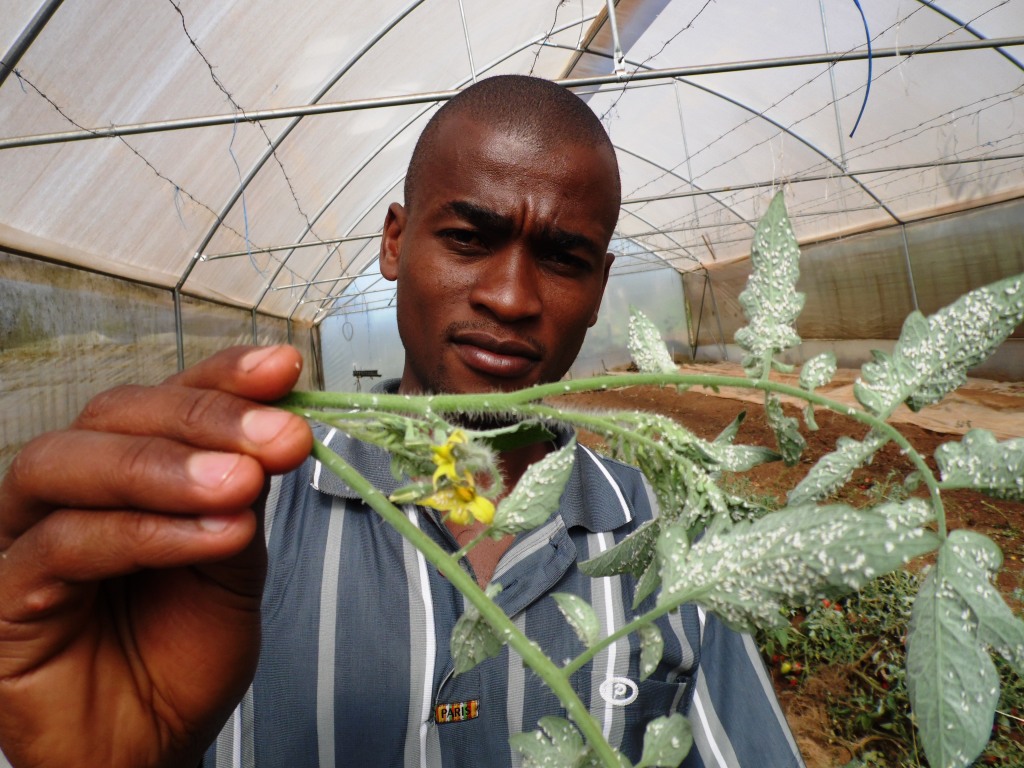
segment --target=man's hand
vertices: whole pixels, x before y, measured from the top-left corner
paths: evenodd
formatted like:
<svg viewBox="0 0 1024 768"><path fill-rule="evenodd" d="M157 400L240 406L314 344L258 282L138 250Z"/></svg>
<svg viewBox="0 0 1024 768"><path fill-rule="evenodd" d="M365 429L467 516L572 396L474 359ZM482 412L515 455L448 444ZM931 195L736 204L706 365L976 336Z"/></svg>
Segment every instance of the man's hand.
<svg viewBox="0 0 1024 768"><path fill-rule="evenodd" d="M228 349L155 387L121 387L95 397L68 430L43 435L25 446L0 486L0 746L15 766L194 766L252 679L259 647L259 607L265 569L265 550L256 511L268 474L294 469L311 450L311 431L301 418L263 405L285 395L297 381L301 359L292 347Z"/></svg>

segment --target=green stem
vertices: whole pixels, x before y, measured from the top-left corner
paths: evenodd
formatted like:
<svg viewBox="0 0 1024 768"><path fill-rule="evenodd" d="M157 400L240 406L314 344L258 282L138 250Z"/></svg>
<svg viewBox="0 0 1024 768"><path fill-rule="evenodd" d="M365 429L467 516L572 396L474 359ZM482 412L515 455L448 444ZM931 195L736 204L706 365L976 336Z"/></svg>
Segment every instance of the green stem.
<svg viewBox="0 0 1024 768"><path fill-rule="evenodd" d="M490 528L485 528L480 533L451 556L455 561L460 561L474 548L484 539L489 535Z"/></svg>
<svg viewBox="0 0 1024 768"><path fill-rule="evenodd" d="M595 721L570 684L568 675L560 669L531 641L526 637L459 564L459 560L448 554L423 531L412 522L365 478L342 458L318 441L314 441L312 455L340 478L415 547L477 608L483 618L521 657L526 664L540 676L558 698L606 768L619 768L620 764L614 751L603 736L600 725Z"/></svg>
<svg viewBox="0 0 1024 768"><path fill-rule="evenodd" d="M418 396L354 393L294 392L276 404L281 407L309 418L317 418L309 409L370 409L378 411L436 417L440 415L485 412L531 415L537 406L530 406L541 399L568 394L644 385L700 386L715 389L723 386L760 390L798 398L861 422L883 433L901 448L918 470L929 492L930 501L935 512L939 535L944 539L947 534L945 512L938 483L925 461L899 431L885 421L886 414L880 417L809 391L770 380L706 374L677 374L650 373L606 376L540 385L517 391L479 394ZM558 418L572 424L577 415L561 411Z"/></svg>
<svg viewBox="0 0 1024 768"><path fill-rule="evenodd" d="M599 653L618 640L640 629L643 625L651 623L656 619L680 606L685 602L693 602L694 594L685 594L678 601L674 600L663 605L659 605L640 616L635 618L610 635L603 637L593 645L589 647L562 668L563 673L570 676L590 661Z"/></svg>

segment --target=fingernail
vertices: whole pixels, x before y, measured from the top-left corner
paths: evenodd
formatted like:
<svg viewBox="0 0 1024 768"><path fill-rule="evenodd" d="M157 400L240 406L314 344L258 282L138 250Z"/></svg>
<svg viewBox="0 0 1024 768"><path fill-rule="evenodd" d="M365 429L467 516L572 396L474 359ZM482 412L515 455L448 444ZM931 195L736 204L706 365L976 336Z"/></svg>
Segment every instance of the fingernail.
<svg viewBox="0 0 1024 768"><path fill-rule="evenodd" d="M268 443L279 435L292 418L290 413L276 409L262 409L250 411L243 417L242 424L243 433L252 442L258 444Z"/></svg>
<svg viewBox="0 0 1024 768"><path fill-rule="evenodd" d="M245 372L251 372L277 351L277 346L269 346L256 349L248 353L241 359L240 364L242 368Z"/></svg>
<svg viewBox="0 0 1024 768"><path fill-rule="evenodd" d="M188 472L190 476L197 484L210 488L215 488L221 485L238 464L240 457L234 454L229 454L208 452L194 455L189 460Z"/></svg>
<svg viewBox="0 0 1024 768"><path fill-rule="evenodd" d="M220 533L227 529L231 523L233 518L226 516L206 516L197 518L197 523L200 528L208 532L215 533Z"/></svg>

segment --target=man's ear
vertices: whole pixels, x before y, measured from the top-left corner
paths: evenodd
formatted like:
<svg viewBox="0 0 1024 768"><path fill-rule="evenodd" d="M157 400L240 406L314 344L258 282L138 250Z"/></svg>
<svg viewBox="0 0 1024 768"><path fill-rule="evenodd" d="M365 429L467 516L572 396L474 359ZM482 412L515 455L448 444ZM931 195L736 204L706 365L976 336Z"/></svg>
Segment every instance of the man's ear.
<svg viewBox="0 0 1024 768"><path fill-rule="evenodd" d="M602 281L601 298L603 300L604 291L606 287L611 267L615 259L615 253L608 252L605 256L604 268ZM601 304L601 301L599 300L588 323L588 327L592 327L596 324Z"/></svg>
<svg viewBox="0 0 1024 768"><path fill-rule="evenodd" d="M407 211L403 206L397 203L391 203L387 212L383 228L380 250L379 263L381 273L384 278L390 281L395 281L398 276L399 263L402 238L407 220Z"/></svg>

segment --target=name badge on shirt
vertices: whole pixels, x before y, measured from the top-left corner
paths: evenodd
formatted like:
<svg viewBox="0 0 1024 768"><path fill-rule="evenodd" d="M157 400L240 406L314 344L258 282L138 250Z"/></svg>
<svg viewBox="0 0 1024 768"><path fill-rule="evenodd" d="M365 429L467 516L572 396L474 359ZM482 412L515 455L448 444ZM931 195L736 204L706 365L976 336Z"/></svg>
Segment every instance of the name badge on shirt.
<svg viewBox="0 0 1024 768"><path fill-rule="evenodd" d="M478 700L467 701L436 705L434 715L436 723L440 724L460 722L477 718L479 713L478 710L479 704Z"/></svg>

